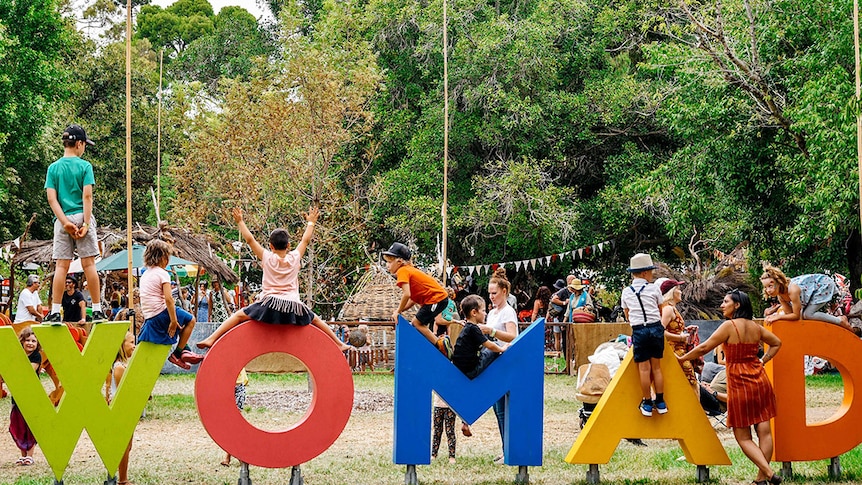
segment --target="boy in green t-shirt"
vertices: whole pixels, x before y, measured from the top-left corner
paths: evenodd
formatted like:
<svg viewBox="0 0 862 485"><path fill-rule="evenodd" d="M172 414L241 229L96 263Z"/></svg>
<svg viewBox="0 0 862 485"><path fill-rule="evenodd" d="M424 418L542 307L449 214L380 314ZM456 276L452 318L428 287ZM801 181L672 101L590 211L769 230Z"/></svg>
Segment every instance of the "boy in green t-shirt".
<svg viewBox="0 0 862 485"><path fill-rule="evenodd" d="M92 213L93 205L93 190L95 183L92 164L80 158L88 145L94 145L81 126L73 124L67 127L62 136L65 155L50 165L47 171L45 185L48 201L55 216L53 239L53 259L57 262L52 285L52 306L49 315L44 319L45 323L61 325L63 320L60 312L65 281L76 248L80 258L90 292L93 297L93 312L92 319L94 323L107 320L101 308L100 285L94 259L99 253L95 218Z"/></svg>

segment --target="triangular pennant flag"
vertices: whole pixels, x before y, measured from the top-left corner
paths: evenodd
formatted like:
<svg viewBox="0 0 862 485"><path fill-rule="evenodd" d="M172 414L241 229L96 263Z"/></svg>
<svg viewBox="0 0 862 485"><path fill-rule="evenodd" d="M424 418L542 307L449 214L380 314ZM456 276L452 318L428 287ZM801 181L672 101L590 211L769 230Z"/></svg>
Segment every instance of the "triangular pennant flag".
<svg viewBox="0 0 862 485"><path fill-rule="evenodd" d="M522 263L522 261L517 261L513 264L515 264L515 267L516 271L519 271L521 267Z"/></svg>
<svg viewBox="0 0 862 485"><path fill-rule="evenodd" d="M552 254L551 257L551 261L558 261L559 259L559 255L557 254Z"/></svg>
<svg viewBox="0 0 862 485"><path fill-rule="evenodd" d="M536 263L538 261L534 258L530 260L530 265L533 270L535 270L536 267Z"/></svg>
<svg viewBox="0 0 862 485"><path fill-rule="evenodd" d="M20 250L20 236L13 241L14 245L15 243L16 248L19 248Z"/></svg>
<svg viewBox="0 0 862 485"><path fill-rule="evenodd" d="M601 243L599 243L598 246L599 251L603 251L603 247L605 243L603 242Z"/></svg>
<svg viewBox="0 0 862 485"><path fill-rule="evenodd" d="M454 267L448 267L447 270L447 276L451 277L453 273L454 269Z"/></svg>
<svg viewBox="0 0 862 485"><path fill-rule="evenodd" d="M245 270L248 270L250 267L251 263L250 261L246 261L245 263L244 261L244 266Z"/></svg>
<svg viewBox="0 0 862 485"><path fill-rule="evenodd" d="M543 259L545 259L545 264L548 265L550 264L551 260L551 256L547 256Z"/></svg>
<svg viewBox="0 0 862 485"><path fill-rule="evenodd" d="M237 260L232 259L231 261L230 259L230 265L233 270L236 267L237 261Z"/></svg>
<svg viewBox="0 0 862 485"><path fill-rule="evenodd" d="M500 266L503 263L496 263L491 265L491 269L492 271L496 271Z"/></svg>
<svg viewBox="0 0 862 485"><path fill-rule="evenodd" d="M484 273L487 274L489 272L491 265L483 265L482 268Z"/></svg>
<svg viewBox="0 0 862 485"><path fill-rule="evenodd" d="M585 250L581 249L578 249L578 254L579 258L583 259L583 251Z"/></svg>

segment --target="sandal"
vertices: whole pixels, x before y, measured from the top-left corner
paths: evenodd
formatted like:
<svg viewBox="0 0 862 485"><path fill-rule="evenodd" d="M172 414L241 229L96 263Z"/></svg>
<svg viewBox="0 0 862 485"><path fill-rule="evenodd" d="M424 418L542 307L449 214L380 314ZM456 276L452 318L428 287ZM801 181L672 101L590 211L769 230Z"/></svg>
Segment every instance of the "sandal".
<svg viewBox="0 0 862 485"><path fill-rule="evenodd" d="M24 463L24 458L26 457L19 457L15 462L14 464L17 465L23 465Z"/></svg>
<svg viewBox="0 0 862 485"><path fill-rule="evenodd" d="M777 474L772 474L774 475L767 480L768 483L773 485L777 485L781 484L783 480L782 477Z"/></svg>
<svg viewBox="0 0 862 485"><path fill-rule="evenodd" d="M23 458L21 464L23 466L29 466L34 464L34 460L32 457L28 456L24 457L21 458Z"/></svg>

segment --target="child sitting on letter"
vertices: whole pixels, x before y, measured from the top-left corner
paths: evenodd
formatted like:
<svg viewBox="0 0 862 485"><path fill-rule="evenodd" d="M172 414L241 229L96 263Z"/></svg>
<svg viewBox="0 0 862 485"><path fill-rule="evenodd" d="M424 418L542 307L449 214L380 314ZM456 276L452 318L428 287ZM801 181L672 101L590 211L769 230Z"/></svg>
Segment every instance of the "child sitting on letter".
<svg viewBox="0 0 862 485"><path fill-rule="evenodd" d="M186 346L196 322L194 316L184 310L175 307L174 300L171 295L170 276L166 270L173 248L165 241L154 239L148 243L144 253L144 262L147 268L140 280L140 294L141 310L145 319L138 338L140 342L150 342L163 345L177 344L176 348L169 357L168 361L184 369L190 369L192 364L199 364L204 357L193 352Z"/></svg>
<svg viewBox="0 0 862 485"><path fill-rule="evenodd" d="M307 226L300 242L294 250L289 251L288 232L283 229L277 229L272 232L269 239L270 250L265 250L255 239L243 221L242 212L239 208L234 208L232 213L243 237L254 253L261 261L263 272L262 290L257 302L237 311L217 328L211 335L197 344L198 348L209 348L230 329L243 322L252 319L265 323L276 324L307 325L311 323L324 332L331 338L342 352L348 350L350 346L339 340L331 328L300 300L298 288L298 276L302 257L311 240L315 224L319 216L319 210L317 206L310 208L306 216Z"/></svg>
<svg viewBox="0 0 862 485"><path fill-rule="evenodd" d="M452 359L453 364L469 378L474 379L505 349L487 338L478 325L484 324L486 316L486 308L484 300L476 295L469 295L461 302L461 314L465 316L466 320L454 348Z"/></svg>
<svg viewBox="0 0 862 485"><path fill-rule="evenodd" d="M632 342L635 362L637 362L643 399L638 408L644 416L652 416L655 408L660 415L666 413L668 409L664 399L663 379L660 364L664 348L664 328L661 323L661 312L663 305L663 297L659 288L652 283L654 266L651 257L647 254L640 253L632 257L627 271L632 274L633 280L631 285L623 289L621 296L621 302L626 318L632 327ZM655 388L655 401L652 400L651 381Z"/></svg>

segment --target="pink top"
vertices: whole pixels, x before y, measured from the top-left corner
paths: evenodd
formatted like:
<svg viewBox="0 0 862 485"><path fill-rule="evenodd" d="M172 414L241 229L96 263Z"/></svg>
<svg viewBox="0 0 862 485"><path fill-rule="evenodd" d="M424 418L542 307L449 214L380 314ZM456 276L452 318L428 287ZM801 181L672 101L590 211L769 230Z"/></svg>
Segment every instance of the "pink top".
<svg viewBox="0 0 862 485"><path fill-rule="evenodd" d="M158 266L154 267L148 267L140 279L140 301L143 315L145 319L152 318L167 309L164 297L163 288L164 283L170 284L170 275L164 268Z"/></svg>
<svg viewBox="0 0 862 485"><path fill-rule="evenodd" d="M262 291L258 299L262 300L268 297L274 297L282 300L301 301L298 289L298 275L301 264L301 258L297 250L290 251L282 258L268 250L264 250L262 261L263 276L262 281Z"/></svg>

